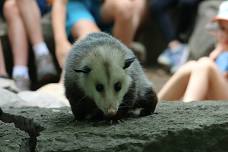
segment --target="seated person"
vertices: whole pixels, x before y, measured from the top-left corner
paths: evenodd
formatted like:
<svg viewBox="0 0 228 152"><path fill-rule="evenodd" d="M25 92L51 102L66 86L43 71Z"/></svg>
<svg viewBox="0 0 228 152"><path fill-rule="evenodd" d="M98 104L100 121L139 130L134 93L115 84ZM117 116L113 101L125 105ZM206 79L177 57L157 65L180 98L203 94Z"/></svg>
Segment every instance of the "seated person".
<svg viewBox="0 0 228 152"><path fill-rule="evenodd" d="M198 3L203 0L150 0L151 15L155 17L154 18L158 23L162 33L168 45L166 49L159 55L158 59L158 63L169 67L171 72L173 73L182 65L187 61L189 53L187 45L183 43L184 39L183 41L182 35L186 35L190 30L192 24L194 20L194 15L197 10ZM171 16L170 9L172 9L173 8L177 8L178 18L177 28L176 28Z"/></svg>
<svg viewBox="0 0 228 152"><path fill-rule="evenodd" d="M1 1L1 6L6 22L8 26L8 30L9 40L11 45L13 57L14 67L13 65L12 78L14 79L17 86L21 91L30 89L30 82L28 66L28 48L29 50L28 40L31 42L34 53L37 72L37 76L38 82L46 81L51 78L57 74L56 70L53 64L52 58L43 37L40 19L40 15L41 13L38 7L36 1L30 0L31 1L23 0L18 1L16 0L7 0L5 1ZM45 0L37 0L37 3L41 1L45 2Z"/></svg>
<svg viewBox="0 0 228 152"><path fill-rule="evenodd" d="M63 67L65 57L68 51L71 47L71 42L67 39L69 38L73 41L85 37L89 33L94 32L105 31L109 31L113 24L112 32L114 36L118 38L129 47L132 47L132 43L137 29L139 25L142 14L143 16L145 5L145 0L53 0L52 17L52 21L53 28L56 47L56 52L58 61L61 67Z"/></svg>
<svg viewBox="0 0 228 152"><path fill-rule="evenodd" d="M181 99L185 102L191 101L206 100L228 100L228 92L227 94L228 86L228 69L227 71L228 57L227 53L228 51L228 1L221 2L217 16L213 20L218 23L219 29L216 35L218 40L215 50L211 53L209 57L204 57L196 61L190 61L181 67L170 79L159 92L158 96L160 100L181 100Z"/></svg>

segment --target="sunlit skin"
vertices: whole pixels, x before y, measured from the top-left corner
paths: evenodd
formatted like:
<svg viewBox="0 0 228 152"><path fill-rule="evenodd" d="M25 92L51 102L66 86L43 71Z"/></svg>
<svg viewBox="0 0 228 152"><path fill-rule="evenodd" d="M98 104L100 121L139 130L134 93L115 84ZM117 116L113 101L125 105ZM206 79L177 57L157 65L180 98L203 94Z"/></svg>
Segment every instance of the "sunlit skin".
<svg viewBox="0 0 228 152"><path fill-rule="evenodd" d="M219 28L216 33L217 43L214 50L210 53L209 57L205 57L201 58L197 61L191 61L182 66L170 79L159 92L158 96L160 100L170 100L168 101L177 100L182 100L185 102L193 101L208 100L228 100L228 96L227 92L228 88L228 72L221 72L217 66L214 62L218 56L220 54L224 51L228 51L228 20L216 20L219 26Z"/></svg>

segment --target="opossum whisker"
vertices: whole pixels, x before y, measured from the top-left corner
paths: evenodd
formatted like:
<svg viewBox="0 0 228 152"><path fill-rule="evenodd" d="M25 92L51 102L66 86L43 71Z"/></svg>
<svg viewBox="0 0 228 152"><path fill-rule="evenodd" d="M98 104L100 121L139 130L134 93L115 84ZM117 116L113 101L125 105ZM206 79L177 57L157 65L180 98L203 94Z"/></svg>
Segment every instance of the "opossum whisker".
<svg viewBox="0 0 228 152"><path fill-rule="evenodd" d="M129 91L133 90L134 92L134 88L130 87L129 86L128 91Z"/></svg>
<svg viewBox="0 0 228 152"><path fill-rule="evenodd" d="M130 108L135 106L132 105L122 105L118 108L122 108L129 107Z"/></svg>

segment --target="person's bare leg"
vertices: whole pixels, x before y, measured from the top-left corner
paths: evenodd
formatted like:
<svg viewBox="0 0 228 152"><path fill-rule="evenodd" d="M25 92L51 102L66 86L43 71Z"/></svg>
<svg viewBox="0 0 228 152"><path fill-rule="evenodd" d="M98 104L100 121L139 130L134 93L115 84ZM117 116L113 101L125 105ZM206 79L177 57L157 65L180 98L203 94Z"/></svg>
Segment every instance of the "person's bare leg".
<svg viewBox="0 0 228 152"><path fill-rule="evenodd" d="M159 100L170 100L168 101L174 100L178 100L182 98L184 94L188 84L191 73L196 64L196 62L194 61L189 61L189 62L182 66L168 81L159 92L158 95Z"/></svg>
<svg viewBox="0 0 228 152"><path fill-rule="evenodd" d="M212 68L210 72L209 82L209 86L208 91L206 96L208 100L228 100L228 92L227 94L228 86L228 80L227 76L226 79L217 68Z"/></svg>
<svg viewBox="0 0 228 152"><path fill-rule="evenodd" d="M29 37L30 41L31 41L35 57L35 61L37 69L37 80L40 82L45 82L52 81L52 77L53 79L57 74L57 72L53 63L53 60L48 48L45 42L44 41L43 33L42 32L41 15L37 2L34 0L17 0L17 5L19 9Z"/></svg>
<svg viewBox="0 0 228 152"><path fill-rule="evenodd" d="M33 45L37 44L44 41L42 34L41 19L41 15L39 11L39 9L35 0L16 0L18 8L19 8L20 12L27 30L28 34L29 37Z"/></svg>
<svg viewBox="0 0 228 152"><path fill-rule="evenodd" d="M29 90L30 86L30 83L28 69L27 65L28 59L28 48L27 37L24 25L18 9L16 4L16 0L6 0L4 4L3 9L4 15L6 19L6 21L8 25L8 33L10 41L12 47L14 64L13 69L12 76L18 89L21 90Z"/></svg>
<svg viewBox="0 0 228 152"><path fill-rule="evenodd" d="M131 47L131 44L133 40L137 29L140 23L142 17L144 13L145 4L145 0L133 0L135 1L127 0L106 0L104 4L103 5L101 13L104 20L106 22L114 21L113 35L118 38L129 47Z"/></svg>
<svg viewBox="0 0 228 152"><path fill-rule="evenodd" d="M226 91L228 87L227 82L219 72L216 66L212 60L208 58L204 58L200 59L197 64L197 66L193 71L189 81L189 84L186 90L185 94L183 98L183 101L187 102L191 101L206 100L207 98L214 99L223 99L228 97Z"/></svg>
<svg viewBox="0 0 228 152"><path fill-rule="evenodd" d="M7 76L7 74L5 66L5 62L3 52L3 50L2 45L0 40L0 76Z"/></svg>
<svg viewBox="0 0 228 152"><path fill-rule="evenodd" d="M39 56L45 55L48 56L49 54L49 50L45 42L44 43L44 39L42 31L41 16L40 10L39 10L37 2L34 0L17 0L16 3L19 10L24 23L26 28L27 33L32 44L36 59ZM52 65L52 70L55 74L53 67L54 68ZM53 62L51 58L51 62Z"/></svg>
<svg viewBox="0 0 228 152"><path fill-rule="evenodd" d="M85 37L87 34L95 32L99 32L100 30L97 26L93 21L86 20L82 20L80 21L74 25L71 31L73 36L74 36L75 40L77 37L77 39L81 39Z"/></svg>
<svg viewBox="0 0 228 152"><path fill-rule="evenodd" d="M6 19L6 21L8 25L8 31L10 42L12 47L14 64L15 65L23 66L27 66L28 50L28 46L25 28L16 5L15 0L7 0L4 5L4 15Z"/></svg>

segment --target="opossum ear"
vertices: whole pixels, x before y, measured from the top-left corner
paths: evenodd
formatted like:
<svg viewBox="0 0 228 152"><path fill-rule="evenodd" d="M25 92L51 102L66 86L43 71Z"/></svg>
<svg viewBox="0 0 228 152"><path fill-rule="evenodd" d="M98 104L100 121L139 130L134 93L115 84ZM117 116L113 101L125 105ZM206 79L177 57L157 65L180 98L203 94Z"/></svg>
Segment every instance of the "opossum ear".
<svg viewBox="0 0 228 152"><path fill-rule="evenodd" d="M81 69L74 69L75 72L80 73L81 72L87 74L91 72L91 68L90 68L87 66L86 66Z"/></svg>
<svg viewBox="0 0 228 152"><path fill-rule="evenodd" d="M130 58L125 60L125 64L123 68L124 69L128 68L134 61L135 59L135 57Z"/></svg>

